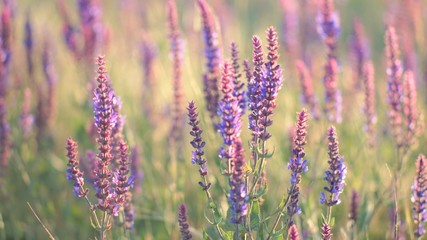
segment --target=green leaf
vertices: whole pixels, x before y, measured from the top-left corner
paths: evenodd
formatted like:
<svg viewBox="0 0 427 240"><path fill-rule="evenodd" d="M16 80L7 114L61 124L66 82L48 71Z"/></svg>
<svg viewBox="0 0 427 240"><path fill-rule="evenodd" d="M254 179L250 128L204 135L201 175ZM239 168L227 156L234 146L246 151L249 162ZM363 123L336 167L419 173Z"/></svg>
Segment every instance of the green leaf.
<svg viewBox="0 0 427 240"><path fill-rule="evenodd" d="M212 240L212 239L208 233L207 231L203 230L203 233L202 240Z"/></svg>
<svg viewBox="0 0 427 240"><path fill-rule="evenodd" d="M285 226L283 226L280 230L276 231L273 235L272 233L272 238L275 239L284 239L284 236L283 236L287 227Z"/></svg>
<svg viewBox="0 0 427 240"><path fill-rule="evenodd" d="M233 240L234 231L228 231L224 234L224 238L227 240Z"/></svg>
<svg viewBox="0 0 427 240"><path fill-rule="evenodd" d="M250 216L250 226L252 230L258 231L260 228L261 216L261 212L259 202L258 200L254 201L253 200Z"/></svg>

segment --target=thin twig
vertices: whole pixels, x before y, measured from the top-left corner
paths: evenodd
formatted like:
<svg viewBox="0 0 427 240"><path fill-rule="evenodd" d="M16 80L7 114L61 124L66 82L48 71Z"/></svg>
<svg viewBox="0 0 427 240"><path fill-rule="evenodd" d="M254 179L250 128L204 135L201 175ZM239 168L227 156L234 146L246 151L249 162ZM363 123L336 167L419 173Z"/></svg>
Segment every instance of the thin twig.
<svg viewBox="0 0 427 240"><path fill-rule="evenodd" d="M48 229L43 223L36 213L28 201L27 204L38 221L43 227L45 231L46 231L48 235L51 240L55 240L55 239Z"/></svg>

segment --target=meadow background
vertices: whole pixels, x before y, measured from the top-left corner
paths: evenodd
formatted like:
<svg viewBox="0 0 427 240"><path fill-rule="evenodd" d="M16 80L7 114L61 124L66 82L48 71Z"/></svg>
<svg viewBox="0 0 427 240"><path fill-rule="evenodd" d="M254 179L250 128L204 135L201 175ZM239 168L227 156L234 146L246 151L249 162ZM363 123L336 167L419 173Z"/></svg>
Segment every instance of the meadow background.
<svg viewBox="0 0 427 240"><path fill-rule="evenodd" d="M65 43L63 34L64 18L54 0L26 1L22 0L6 1L2 5L11 4L11 61L6 102L6 117L10 127L11 150L8 167L3 168L0 184L0 239L47 239L46 232L28 208L29 202L43 222L57 239L92 239L97 232L91 228L86 201L74 197L71 183L66 180L67 159L65 147L66 139L71 135L79 144L79 152L82 157L87 149L95 149L88 125L93 118L91 102L92 94L87 86L88 80L95 77L95 60L76 59ZM177 212L179 204L186 203L188 210L188 221L195 239L201 238L203 228L209 226L205 219L206 199L198 184L199 179L198 168L191 163L190 127L183 124L184 138L178 144L178 153L171 150L168 139L172 123L173 85L166 12L166 0L101 0L102 21L107 29L105 47L98 53L105 56L107 69L116 93L122 100L122 114L126 116L124 135L130 147L138 147L139 168L144 173L140 192L134 193L135 225L132 233L133 239L179 239ZM357 225L357 239L390 239L392 196L387 189L392 179L390 171L395 163L395 148L387 123L386 64L384 37L387 21L410 3L418 4L412 15L417 25L416 34L409 37L415 54L415 69L418 112L425 117L427 99L425 14L427 10L427 1L418 0L336 0L335 5L340 17L341 27L338 55L340 65L339 84L343 97L343 122L336 125L340 144L340 153L345 157L348 173L341 204L334 208L335 223L334 239L348 239L348 216L352 190L358 191L360 204ZM208 2L216 16L224 58L230 58L229 45L234 41L239 45L240 58L252 61L251 39L254 34L265 40L265 30L271 25L277 29L281 45L279 62L283 70L284 84L279 93L268 147L275 150L267 165L268 192L262 209L266 213L272 213L289 186L290 171L285 167L291 155L290 128L294 126L296 113L306 106L300 102L301 88L294 62L302 56L296 56L286 46L287 33L283 27L286 15L279 0L209 0ZM180 31L184 42L183 93L184 105L193 99L198 107L206 146L206 156L213 186L211 192L225 212L227 204L227 180L220 175L218 152L222 140L213 128L205 107L202 80L205 61L200 13L195 1L176 0ZM323 114L320 120L309 119L306 153L309 170L303 177L301 199L302 214L297 217L298 229L306 233L307 238L318 239L324 208L319 203L320 191L324 188L323 173L327 168L327 153L326 130L331 125ZM351 50L352 22L357 17L363 25L369 42L370 54L375 66L376 106L377 120L374 149L368 146L368 135L364 132L363 91L354 89ZM299 29L307 32L299 47L311 64L314 90L322 105L324 90L322 81L326 50L316 31L316 8L307 14L297 13L295 21L300 22ZM411 185L415 177L415 160L420 153L426 154L427 135L423 129L404 161L399 195L403 235L413 240L413 227L411 204ZM40 99L46 96L49 88L43 70L42 56L45 46L50 52L56 81L54 85L52 114L41 129L39 122L35 121L27 137L23 135L23 128L19 125L25 89L31 90L30 114L41 117ZM34 72L30 76L27 70L25 37L25 23L27 18L32 27ZM149 45L154 54L152 69L153 84L148 90L143 57L147 52L143 45ZM77 1L64 1L71 23L79 26ZM243 143L249 142L246 114L243 119ZM311 1L295 1L301 6ZM399 38L405 35L396 28ZM250 151L245 143L247 158ZM397 22L410 20L398 18Z"/></svg>

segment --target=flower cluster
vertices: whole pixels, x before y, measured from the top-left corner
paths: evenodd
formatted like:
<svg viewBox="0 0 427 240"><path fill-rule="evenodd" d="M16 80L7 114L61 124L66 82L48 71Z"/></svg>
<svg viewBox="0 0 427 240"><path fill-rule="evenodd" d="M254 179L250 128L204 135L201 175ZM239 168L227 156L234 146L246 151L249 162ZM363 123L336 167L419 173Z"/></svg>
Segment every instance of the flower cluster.
<svg viewBox="0 0 427 240"><path fill-rule="evenodd" d="M294 144L293 154L294 156L290 159L287 167L291 172L291 186L288 191L289 203L287 207L287 211L289 216L289 224L294 224L292 219L295 214L300 214L301 210L299 206L299 198L300 190L299 185L301 181L301 173L308 171L307 160L303 159L305 158L304 145L306 144L307 126L307 120L308 116L306 110L303 110L297 114L296 132L295 136L293 140Z"/></svg>
<svg viewBox="0 0 427 240"><path fill-rule="evenodd" d="M71 180L74 181L74 186L73 184L74 191L73 191L75 196L78 197L86 197L90 189L84 188L84 183L83 172L80 171L79 166L79 162L77 158L77 153L78 155L77 148L78 148L77 143L73 141L71 137L70 136L67 140L67 144L66 148L68 152L67 154L68 160L68 162L67 167L68 165L67 174L67 180Z"/></svg>
<svg viewBox="0 0 427 240"><path fill-rule="evenodd" d="M325 176L324 180L330 185L324 187L324 190L330 194L328 198L323 191L321 194L320 203L329 206L337 205L341 202L339 198L340 195L343 191L347 169L343 162L343 157L339 153L339 144L335 128L332 125L328 130L329 151L328 152L329 158L328 162L329 166L329 170L325 172Z"/></svg>
<svg viewBox="0 0 427 240"><path fill-rule="evenodd" d="M248 108L250 112L249 115L249 128L252 132L252 145L257 145L259 140L268 140L271 136L267 129L272 123L271 117L276 106L277 105L276 100L279 91L282 85L282 79L280 66L278 63L279 56L278 51L279 46L277 38L277 33L273 27L267 28L267 34L268 50L266 62L264 62L264 56L260 39L256 36L252 37L253 53L253 62L254 68L251 81L248 84Z"/></svg>
<svg viewBox="0 0 427 240"><path fill-rule="evenodd" d="M183 51L182 40L179 33L178 24L177 13L175 1L169 0L168 2L167 9L169 32L169 39L171 48L171 52L173 68L173 100L174 98L173 107L173 119L172 128L170 133L172 142L178 142L180 139L182 134L183 116L184 112L183 103L182 74L183 56Z"/></svg>
<svg viewBox="0 0 427 240"><path fill-rule="evenodd" d="M398 146L401 146L402 142L401 129L402 120L401 115L402 106L401 105L402 93L403 95L402 85L400 80L402 75L402 69L401 62L399 58L399 52L398 41L395 29L391 25L387 29L385 37L386 48L387 64L387 75L388 79L387 84L387 95L389 107L388 114L389 124L391 128L392 133Z"/></svg>
<svg viewBox="0 0 427 240"><path fill-rule="evenodd" d="M374 69L373 65L371 61L367 61L364 65L363 71L364 95L365 93L364 106L364 113L366 117L366 121L364 129L368 136L369 146L373 146L375 143L375 124L377 120L375 106L375 92L374 73Z"/></svg>
<svg viewBox="0 0 427 240"><path fill-rule="evenodd" d="M412 186L412 195L411 200L413 203L413 219L416 226L415 231L415 236L420 237L425 234L425 230L424 225L427 220L427 164L427 160L424 155L419 155L416 164L417 169L417 173L416 178Z"/></svg>
<svg viewBox="0 0 427 240"><path fill-rule="evenodd" d="M199 172L202 178L206 179L205 177L208 173L206 164L206 160L204 157L204 149L205 143L201 135L203 131L200 129L199 124L197 109L193 101L191 101L188 105L187 109L188 111L189 122L188 123L191 127L190 135L193 137L193 140L190 142L194 149L195 149L192 153L192 164L196 164L199 165ZM211 183L204 182L206 183L200 181L199 183L204 191L209 190Z"/></svg>
<svg viewBox="0 0 427 240"><path fill-rule="evenodd" d="M182 239L185 240L191 240L192 238L192 236L189 230L189 225L187 222L187 210L185 204L181 204L179 207L178 212L178 221L180 229Z"/></svg>
<svg viewBox="0 0 427 240"><path fill-rule="evenodd" d="M220 157L225 159L227 162L227 168L226 173L229 177L230 194L228 198L231 205L232 217L231 222L235 224L240 224L247 213L247 187L245 184L245 174L244 167L245 163L243 151L242 141L240 137L241 129L241 120L242 110L239 106L239 100L234 93L234 73L232 65L229 61L225 61L223 71L221 89L223 96L219 104L220 107L219 112L222 122L218 125L218 129L223 139L223 146L220 151Z"/></svg>
<svg viewBox="0 0 427 240"><path fill-rule="evenodd" d="M222 60L220 44L217 31L215 28L214 17L208 5L205 0L198 0L198 4L200 9L203 24L203 28L205 48L206 65L207 71L203 75L204 90L205 94L206 104L207 109L214 124L215 125L217 121L217 112L219 99L220 97L218 85L221 74L220 66Z"/></svg>

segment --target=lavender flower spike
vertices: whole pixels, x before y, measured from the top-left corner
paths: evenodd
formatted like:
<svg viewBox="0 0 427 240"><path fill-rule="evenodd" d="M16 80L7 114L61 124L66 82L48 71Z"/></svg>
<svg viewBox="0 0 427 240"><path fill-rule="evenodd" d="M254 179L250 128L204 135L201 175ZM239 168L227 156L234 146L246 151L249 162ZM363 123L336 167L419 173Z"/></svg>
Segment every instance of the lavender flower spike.
<svg viewBox="0 0 427 240"><path fill-rule="evenodd" d="M288 239L291 240L299 240L299 236L297 228L295 224L292 224L288 231Z"/></svg>
<svg viewBox="0 0 427 240"><path fill-rule="evenodd" d="M77 148L78 148L77 143L73 141L71 137L70 136L67 140L67 144L66 148L68 152L67 156L69 160L67 166L68 166L67 173L67 180L70 180L75 181L74 186L73 184L74 190L74 195L77 197L86 197L88 193L89 190L86 188L84 188L84 183L83 172L80 171L79 166L79 162L77 158L77 153L78 155Z"/></svg>
<svg viewBox="0 0 427 240"><path fill-rule="evenodd" d="M178 221L180 229L182 239L185 240L191 240L192 238L192 236L189 230L189 225L187 222L187 210L185 204L181 204L179 207L178 212Z"/></svg>
<svg viewBox="0 0 427 240"><path fill-rule="evenodd" d="M403 95L402 90L402 85L401 81L402 73L402 69L401 62L399 58L399 49L397 35L394 27L390 26L387 29L385 37L386 48L387 64L387 97L389 106L388 115L389 126L394 137L398 147L400 147L402 143L402 134L401 126L402 122L401 109L402 111L401 100Z"/></svg>
<svg viewBox="0 0 427 240"><path fill-rule="evenodd" d="M287 208L288 215L289 215L288 222L291 226L293 223L292 217L296 214L300 214L301 212L299 205L299 198L300 190L299 185L301 181L301 174L308 170L307 164L307 160L304 159L305 155L304 148L305 143L306 145L307 125L307 120L308 116L306 111L304 108L300 113L296 114L298 119L296 125L296 135L294 139L293 139L295 147L294 146L293 152L294 156L290 160L288 164L288 169L292 170L291 177L291 186L288 191L289 201Z"/></svg>
<svg viewBox="0 0 427 240"><path fill-rule="evenodd" d="M94 183L96 191L96 196L99 202L96 207L103 211L107 211L111 214L116 208L115 200L111 189L112 175L109 165L113 158L112 153L112 140L113 142L112 130L116 123L116 116L114 112L113 105L114 101L116 101L113 91L110 87L110 83L106 74L104 58L105 57L99 56L97 60L98 62L97 79L98 85L94 92L93 103L95 124L98 134L97 142L99 146L98 149L96 174L97 178Z"/></svg>
<svg viewBox="0 0 427 240"><path fill-rule="evenodd" d="M115 184L115 195L116 193L115 199L117 204L122 205L126 202L126 194L129 190L129 189L132 184L133 178L129 178L128 175L130 171L128 165L129 165L128 154L127 152L128 148L125 142L123 140L119 142L120 156L119 164L118 168L114 175L113 181Z"/></svg>
<svg viewBox="0 0 427 240"><path fill-rule="evenodd" d="M247 188L245 184L245 164L243 151L243 147L240 138L233 144L235 149L233 159L233 166L234 164L232 175L229 181L230 189L229 202L231 202L231 210L232 212L231 223L238 224L242 223L243 219L247 214L248 209L247 198L248 197Z"/></svg>
<svg viewBox="0 0 427 240"><path fill-rule="evenodd" d="M323 188L329 194L328 198L325 193L321 191L320 203L329 206L337 205L341 202L339 196L343 191L345 183L346 171L347 171L346 167L343 162L343 157L339 153L338 141L336 131L332 125L328 130L329 151L328 152L329 156L329 160L328 162L329 166L329 170L325 172L325 176L326 175L324 179L329 185Z"/></svg>
<svg viewBox="0 0 427 240"><path fill-rule="evenodd" d="M416 164L417 169L417 173L416 178L411 188L413 193L411 199L413 203L413 216L414 222L416 226L414 233L416 237L420 237L425 234L425 230L424 226L427 221L427 164L427 160L424 155L420 154L418 158Z"/></svg>
<svg viewBox="0 0 427 240"><path fill-rule="evenodd" d="M211 184L210 182L207 182L206 176L208 172L206 164L206 160L204 157L204 149L205 143L201 135L203 131L202 131L198 125L199 123L197 109L193 101L189 102L187 109L188 111L189 122L188 123L192 128L189 134L195 138L190 142L194 149L195 149L192 153L192 164L196 164L199 165L199 172L202 178L204 178L205 182L199 182L199 183L205 192L210 188Z"/></svg>
<svg viewBox="0 0 427 240"><path fill-rule="evenodd" d="M174 0L169 0L167 5L167 9L169 32L169 40L171 49L170 50L172 58L173 70L173 100L174 98L173 107L173 121L171 130L170 134L171 140L170 138L171 143L180 142L182 135L182 127L184 116L183 95L182 77L183 53L182 41L179 30L177 12L176 5Z"/></svg>
<svg viewBox="0 0 427 240"><path fill-rule="evenodd" d="M221 76L221 69L220 67L222 59L220 43L218 38L218 34L215 28L214 18L211 10L205 0L198 0L198 4L200 9L203 23L203 27L205 47L206 66L207 70L203 75L204 89L206 101L206 105L214 124L218 123L217 122L217 113L219 98L219 92L218 83Z"/></svg>

